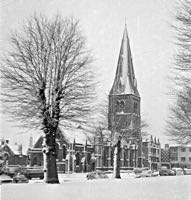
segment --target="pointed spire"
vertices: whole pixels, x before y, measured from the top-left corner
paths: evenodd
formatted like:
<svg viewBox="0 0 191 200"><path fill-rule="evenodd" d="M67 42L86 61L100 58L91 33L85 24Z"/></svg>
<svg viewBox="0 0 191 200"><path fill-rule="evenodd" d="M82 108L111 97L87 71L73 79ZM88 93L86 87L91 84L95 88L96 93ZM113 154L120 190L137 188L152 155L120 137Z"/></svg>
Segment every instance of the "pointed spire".
<svg viewBox="0 0 191 200"><path fill-rule="evenodd" d="M154 138L154 142L157 143L156 136Z"/></svg>
<svg viewBox="0 0 191 200"><path fill-rule="evenodd" d="M110 92L110 94L133 94L137 96L139 96L138 90L137 89L137 85L135 77L133 65L131 52L128 34L127 31L126 24L125 22L125 27L121 44L120 53L119 55L117 69L113 86Z"/></svg>
<svg viewBox="0 0 191 200"><path fill-rule="evenodd" d="M32 135L30 135L29 140L29 147L33 147L33 139Z"/></svg>

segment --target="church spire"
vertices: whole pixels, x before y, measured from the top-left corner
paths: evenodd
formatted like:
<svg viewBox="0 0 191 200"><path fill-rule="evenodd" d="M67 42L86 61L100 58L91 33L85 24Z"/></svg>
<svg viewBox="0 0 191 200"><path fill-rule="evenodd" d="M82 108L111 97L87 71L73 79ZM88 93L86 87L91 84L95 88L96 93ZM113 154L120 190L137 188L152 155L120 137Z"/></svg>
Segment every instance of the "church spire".
<svg viewBox="0 0 191 200"><path fill-rule="evenodd" d="M110 92L110 94L131 94L135 95L139 97L139 94L137 89L137 85L135 77L133 65L131 52L128 34L127 32L126 23L121 44L121 46L118 60L117 69L113 86Z"/></svg>

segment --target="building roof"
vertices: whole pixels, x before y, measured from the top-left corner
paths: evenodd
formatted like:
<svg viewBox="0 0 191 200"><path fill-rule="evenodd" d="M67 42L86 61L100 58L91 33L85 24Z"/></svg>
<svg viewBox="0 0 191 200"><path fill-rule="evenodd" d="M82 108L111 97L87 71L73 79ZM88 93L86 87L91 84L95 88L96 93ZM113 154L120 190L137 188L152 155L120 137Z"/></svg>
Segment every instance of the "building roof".
<svg viewBox="0 0 191 200"><path fill-rule="evenodd" d="M85 130L81 129L62 129L61 127L61 131L64 136L66 139L68 143L73 143L75 139L76 144L77 143L84 144L88 143L86 144L91 144L91 143L88 139L90 136Z"/></svg>
<svg viewBox="0 0 191 200"><path fill-rule="evenodd" d="M181 144L183 145L177 144L170 144L169 147L186 147L191 148L191 144L187 144L185 145Z"/></svg>
<svg viewBox="0 0 191 200"><path fill-rule="evenodd" d="M57 131L57 135L60 135L58 141L61 141L66 143L70 143L70 144L75 142L76 143L84 145L91 145L91 140L90 142L91 137L90 133L80 128L71 129L73 128L68 129L61 127L59 127ZM35 143L33 147L38 148L42 145L43 141L43 134L39 134L39 136ZM92 140L93 142L93 139Z"/></svg>
<svg viewBox="0 0 191 200"><path fill-rule="evenodd" d="M121 46L118 60L117 69L113 86L110 92L110 95L115 94L131 94L135 95L139 97L139 93L137 89L137 82L135 77L131 51L128 34L127 31L126 24L125 27L121 44Z"/></svg>
<svg viewBox="0 0 191 200"><path fill-rule="evenodd" d="M0 147L1 151L5 150L12 154L13 155L18 155L22 154L22 144L7 142L3 143L5 144L0 145Z"/></svg>
<svg viewBox="0 0 191 200"><path fill-rule="evenodd" d="M147 142L151 142L156 144L160 144L160 142L159 138L156 138L156 136L154 137L151 135L147 135L143 140L142 142L146 143Z"/></svg>

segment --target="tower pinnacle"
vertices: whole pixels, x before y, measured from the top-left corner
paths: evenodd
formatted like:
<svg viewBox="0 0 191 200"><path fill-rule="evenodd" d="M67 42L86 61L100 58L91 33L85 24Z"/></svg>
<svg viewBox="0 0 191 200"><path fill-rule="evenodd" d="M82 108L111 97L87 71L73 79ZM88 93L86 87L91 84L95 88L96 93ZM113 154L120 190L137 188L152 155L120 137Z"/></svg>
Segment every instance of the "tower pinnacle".
<svg viewBox="0 0 191 200"><path fill-rule="evenodd" d="M126 21L125 23L125 27L121 44L121 46L118 60L117 69L113 86L110 92L111 96L113 94L132 94L139 97L139 92L138 94L136 79L135 77L133 65L131 51L130 46L129 39L126 26Z"/></svg>

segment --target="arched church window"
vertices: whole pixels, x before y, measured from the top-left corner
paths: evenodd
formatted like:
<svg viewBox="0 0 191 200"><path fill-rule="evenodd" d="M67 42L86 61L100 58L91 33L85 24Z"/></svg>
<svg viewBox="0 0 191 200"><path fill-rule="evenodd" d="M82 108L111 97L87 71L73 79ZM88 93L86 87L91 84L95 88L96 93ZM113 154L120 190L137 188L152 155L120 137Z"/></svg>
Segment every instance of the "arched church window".
<svg viewBox="0 0 191 200"><path fill-rule="evenodd" d="M87 163L90 164L91 160L91 154L89 152L87 155Z"/></svg>
<svg viewBox="0 0 191 200"><path fill-rule="evenodd" d="M106 146L103 151L103 166L107 166L107 157Z"/></svg>
<svg viewBox="0 0 191 200"><path fill-rule="evenodd" d="M59 150L59 145L60 144L56 143L56 160L58 158Z"/></svg>
<svg viewBox="0 0 191 200"><path fill-rule="evenodd" d="M78 151L75 155L76 157L76 165L80 165L80 155Z"/></svg>
<svg viewBox="0 0 191 200"><path fill-rule="evenodd" d="M136 137L136 132L134 131L132 135L134 137Z"/></svg>
<svg viewBox="0 0 191 200"><path fill-rule="evenodd" d="M32 162L32 166L37 165L37 157L35 157Z"/></svg>
<svg viewBox="0 0 191 200"><path fill-rule="evenodd" d="M119 100L116 102L115 111L118 112L122 112L124 109L125 104L124 100Z"/></svg>
<svg viewBox="0 0 191 200"><path fill-rule="evenodd" d="M119 112L120 110L120 101L117 101L115 107L115 112Z"/></svg>
<svg viewBox="0 0 191 200"><path fill-rule="evenodd" d="M62 150L63 148L63 159L66 159L67 149L66 150L66 145L63 145Z"/></svg>
<svg viewBox="0 0 191 200"><path fill-rule="evenodd" d="M114 160L114 149L112 149L110 153L111 153L111 166L113 166Z"/></svg>
<svg viewBox="0 0 191 200"><path fill-rule="evenodd" d="M122 100L120 102L120 112L124 111L125 102Z"/></svg>
<svg viewBox="0 0 191 200"><path fill-rule="evenodd" d="M134 113L136 113L138 112L138 106L137 102L134 102L134 109L133 107Z"/></svg>

